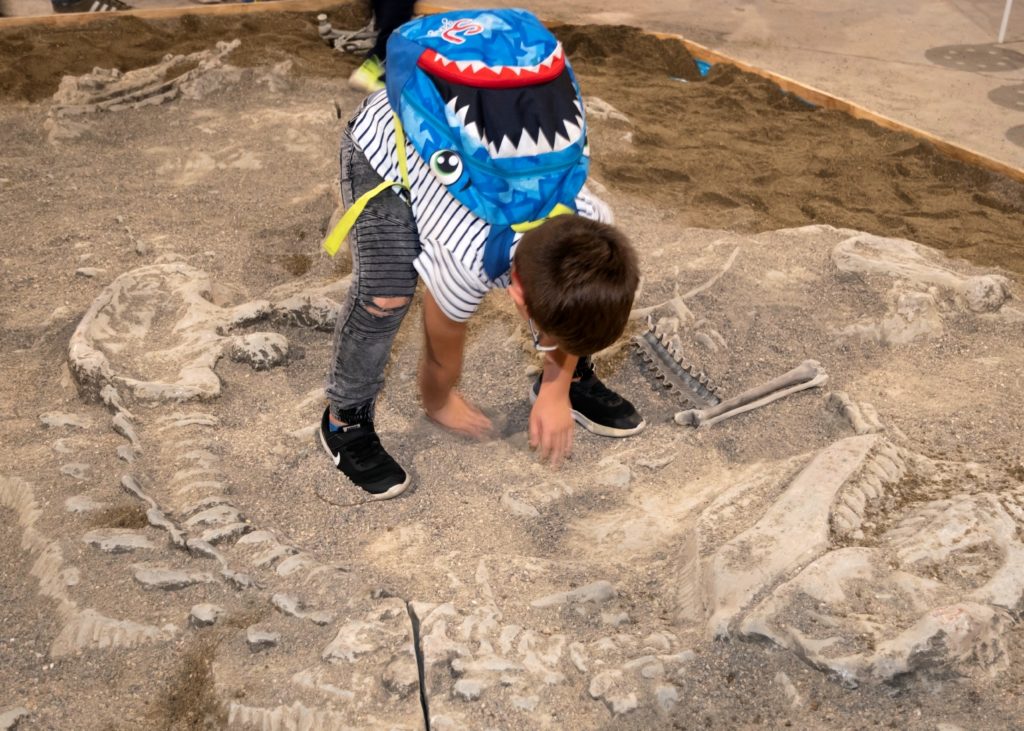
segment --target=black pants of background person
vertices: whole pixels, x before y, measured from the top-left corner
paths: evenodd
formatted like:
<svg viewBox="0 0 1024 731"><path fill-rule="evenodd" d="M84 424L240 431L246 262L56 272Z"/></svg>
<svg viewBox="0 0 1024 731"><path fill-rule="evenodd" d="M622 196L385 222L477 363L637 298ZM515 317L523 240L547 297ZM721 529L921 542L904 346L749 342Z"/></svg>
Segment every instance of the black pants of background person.
<svg viewBox="0 0 1024 731"><path fill-rule="evenodd" d="M378 32L376 42L367 57L375 57L381 61L386 59L386 44L392 32L398 27L411 19L415 2L411 0L373 0L371 4Z"/></svg>

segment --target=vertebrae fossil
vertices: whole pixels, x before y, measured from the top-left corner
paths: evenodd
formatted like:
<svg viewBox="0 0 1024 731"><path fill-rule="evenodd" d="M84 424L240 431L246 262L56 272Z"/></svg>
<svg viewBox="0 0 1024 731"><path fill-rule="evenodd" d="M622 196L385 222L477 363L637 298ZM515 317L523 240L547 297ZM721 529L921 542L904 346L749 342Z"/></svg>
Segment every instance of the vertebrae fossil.
<svg viewBox="0 0 1024 731"><path fill-rule="evenodd" d="M717 386L712 383L706 374L694 365L687 362L679 351L672 343L668 334L663 333L659 334L654 324L649 319L648 328L642 335L634 337L632 342L643 359L659 380L663 381L665 387L681 396L687 404L699 408L714 406L719 404L721 400L717 393Z"/></svg>

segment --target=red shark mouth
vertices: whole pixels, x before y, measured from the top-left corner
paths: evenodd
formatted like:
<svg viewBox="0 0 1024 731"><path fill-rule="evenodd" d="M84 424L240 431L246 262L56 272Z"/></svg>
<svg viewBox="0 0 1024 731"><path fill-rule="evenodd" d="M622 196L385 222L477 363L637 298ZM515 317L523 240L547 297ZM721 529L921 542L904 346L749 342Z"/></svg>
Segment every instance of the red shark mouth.
<svg viewBox="0 0 1024 731"><path fill-rule="evenodd" d="M452 60L430 49L424 51L418 60L417 65L431 76L461 85L482 88L507 88L529 86L549 82L560 77L565 67L565 58L561 43L558 43L549 56L540 63L529 66L510 66L498 65L490 66L480 61Z"/></svg>

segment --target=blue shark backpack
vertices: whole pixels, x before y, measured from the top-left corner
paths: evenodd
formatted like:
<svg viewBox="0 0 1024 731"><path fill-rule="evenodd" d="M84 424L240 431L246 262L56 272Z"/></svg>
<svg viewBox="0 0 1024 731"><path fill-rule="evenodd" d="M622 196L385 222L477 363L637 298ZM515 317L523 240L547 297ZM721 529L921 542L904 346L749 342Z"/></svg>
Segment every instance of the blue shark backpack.
<svg viewBox="0 0 1024 731"><path fill-rule="evenodd" d="M403 176L402 186L408 188L404 141L405 137L455 198L491 226L484 252L485 273L493 280L508 271L514 233L529 230L554 215L575 212L575 199L587 177L589 162L584 107L576 79L557 39L528 11L516 9L460 10L419 18L398 28L388 40L386 87L389 102L395 114L399 163ZM399 183L387 182L354 203L324 245L333 255L371 195Z"/></svg>

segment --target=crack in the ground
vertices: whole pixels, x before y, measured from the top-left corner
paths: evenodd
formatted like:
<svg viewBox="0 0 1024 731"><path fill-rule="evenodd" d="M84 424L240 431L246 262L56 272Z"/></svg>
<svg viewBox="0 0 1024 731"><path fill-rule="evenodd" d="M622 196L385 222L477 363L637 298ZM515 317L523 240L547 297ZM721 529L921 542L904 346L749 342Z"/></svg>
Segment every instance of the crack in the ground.
<svg viewBox="0 0 1024 731"><path fill-rule="evenodd" d="M429 731L431 727L426 685L424 656L421 645L420 628L420 622L410 602L406 600L405 602L411 625L413 637L413 647L416 660L419 679L419 686L420 702L424 719L424 728Z"/></svg>

